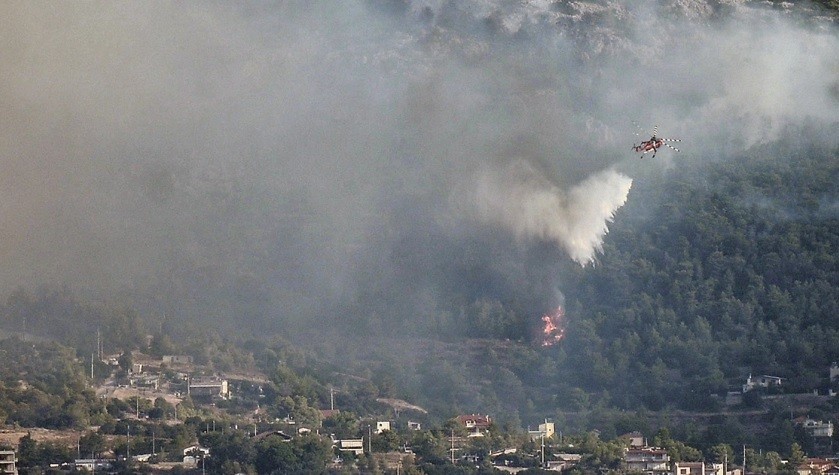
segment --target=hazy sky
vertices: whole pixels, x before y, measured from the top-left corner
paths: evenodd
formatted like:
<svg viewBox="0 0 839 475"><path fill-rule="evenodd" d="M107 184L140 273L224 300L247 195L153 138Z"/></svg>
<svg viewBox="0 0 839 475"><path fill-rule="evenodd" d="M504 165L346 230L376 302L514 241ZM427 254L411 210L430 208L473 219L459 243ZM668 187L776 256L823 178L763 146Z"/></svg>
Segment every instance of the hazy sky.
<svg viewBox="0 0 839 475"><path fill-rule="evenodd" d="M215 320L252 318L263 323L286 318L312 318L348 304L364 314L364 299L375 294L396 312L437 312L440 294L457 285L475 295L540 300L550 307L561 293L560 264L591 262L613 214L629 198L634 168L675 166L681 160L723 157L775 138L785 127L839 122L839 39L835 25L797 13L740 2L668 1L600 2L419 0L410 2L369 0L338 2L55 2L7 1L0 3L0 167L0 291L61 283L106 299L127 299L154 311L211 316ZM680 155L668 150L640 163L628 149L638 139L634 122L683 139Z"/></svg>

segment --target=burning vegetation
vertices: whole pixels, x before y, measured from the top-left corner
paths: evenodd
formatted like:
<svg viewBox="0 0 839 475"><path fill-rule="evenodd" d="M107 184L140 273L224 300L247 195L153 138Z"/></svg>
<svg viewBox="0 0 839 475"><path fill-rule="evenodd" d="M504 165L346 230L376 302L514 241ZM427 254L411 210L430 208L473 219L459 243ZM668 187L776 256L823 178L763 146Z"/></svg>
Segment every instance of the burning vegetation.
<svg viewBox="0 0 839 475"><path fill-rule="evenodd" d="M563 339L565 332L565 323L564 319L565 315L563 307L559 305L554 312L544 315L541 319L544 325L543 326L541 336L541 346L551 346Z"/></svg>

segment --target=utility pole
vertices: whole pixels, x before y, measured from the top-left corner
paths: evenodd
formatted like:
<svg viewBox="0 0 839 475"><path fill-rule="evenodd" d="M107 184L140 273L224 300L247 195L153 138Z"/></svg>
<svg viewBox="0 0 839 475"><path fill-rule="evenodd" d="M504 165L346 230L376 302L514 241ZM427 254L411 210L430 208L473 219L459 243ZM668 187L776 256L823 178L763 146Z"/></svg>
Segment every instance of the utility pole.
<svg viewBox="0 0 839 475"><path fill-rule="evenodd" d="M746 447L744 443L743 448L743 475L747 474L746 473Z"/></svg>
<svg viewBox="0 0 839 475"><path fill-rule="evenodd" d="M450 448L451 456L451 463L453 464L455 463L454 452L455 454L454 441L454 432L452 428L451 433L451 439L450 437L451 445L451 450Z"/></svg>
<svg viewBox="0 0 839 475"><path fill-rule="evenodd" d="M544 436L544 432L542 432L541 437L541 468L545 468L545 451Z"/></svg>
<svg viewBox="0 0 839 475"><path fill-rule="evenodd" d="M127 451L126 462L129 463L130 459L130 425L128 425L127 428Z"/></svg>

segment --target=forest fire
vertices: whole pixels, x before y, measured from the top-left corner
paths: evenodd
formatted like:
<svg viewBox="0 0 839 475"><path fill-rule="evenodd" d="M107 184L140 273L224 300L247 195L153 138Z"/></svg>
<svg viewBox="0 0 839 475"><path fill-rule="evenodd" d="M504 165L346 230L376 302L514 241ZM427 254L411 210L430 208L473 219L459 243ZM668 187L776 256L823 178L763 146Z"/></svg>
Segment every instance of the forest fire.
<svg viewBox="0 0 839 475"><path fill-rule="evenodd" d="M565 329L564 316L565 316L563 307L559 305L554 312L542 316L542 321L544 322L544 326L542 330L542 346L551 346L560 341L564 337Z"/></svg>

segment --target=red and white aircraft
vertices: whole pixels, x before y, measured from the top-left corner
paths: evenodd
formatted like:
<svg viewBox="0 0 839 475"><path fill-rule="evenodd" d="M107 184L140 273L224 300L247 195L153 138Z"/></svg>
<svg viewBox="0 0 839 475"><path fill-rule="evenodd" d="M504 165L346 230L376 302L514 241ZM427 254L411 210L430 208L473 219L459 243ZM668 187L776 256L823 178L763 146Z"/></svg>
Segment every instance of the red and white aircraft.
<svg viewBox="0 0 839 475"><path fill-rule="evenodd" d="M663 146L665 146L679 152L679 149L672 146L667 142L680 142L680 139L669 139L661 138L656 136L658 126L655 126L651 138L648 140L643 141L638 145L633 144L632 150L639 153L644 154L651 152L653 152L652 158L656 156L657 150Z"/></svg>

